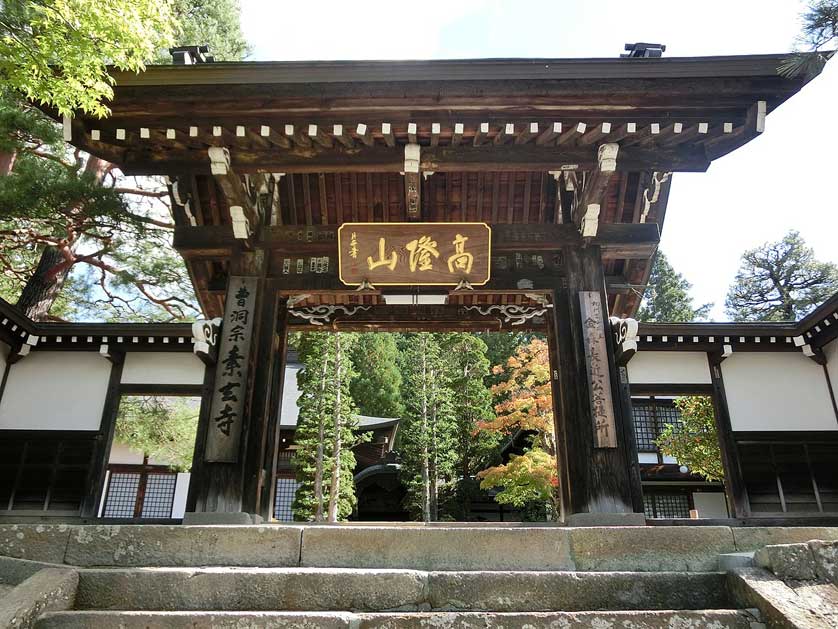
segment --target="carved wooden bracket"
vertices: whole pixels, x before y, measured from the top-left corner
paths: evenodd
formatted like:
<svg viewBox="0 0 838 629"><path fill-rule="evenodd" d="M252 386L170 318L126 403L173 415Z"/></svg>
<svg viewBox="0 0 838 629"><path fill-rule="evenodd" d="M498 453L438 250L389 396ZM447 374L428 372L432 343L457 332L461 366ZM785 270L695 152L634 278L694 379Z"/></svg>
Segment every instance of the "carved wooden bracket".
<svg viewBox="0 0 838 629"><path fill-rule="evenodd" d="M618 366L626 366L637 351L637 344L639 324L635 319L630 318L622 319L615 317L610 317L610 321L615 342L615 358Z"/></svg>
<svg viewBox="0 0 838 629"><path fill-rule="evenodd" d="M216 318L211 320L203 320L193 323L192 328L192 333L194 342L193 347L193 351L196 356L209 366L216 364L218 349L218 336L222 320L221 318Z"/></svg>

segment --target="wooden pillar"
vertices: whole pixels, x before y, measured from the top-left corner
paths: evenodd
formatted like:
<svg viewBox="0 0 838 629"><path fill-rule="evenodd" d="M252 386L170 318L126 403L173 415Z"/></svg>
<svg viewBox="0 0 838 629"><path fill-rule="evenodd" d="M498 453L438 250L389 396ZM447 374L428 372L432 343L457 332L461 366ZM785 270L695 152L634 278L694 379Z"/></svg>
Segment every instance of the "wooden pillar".
<svg viewBox="0 0 838 629"><path fill-rule="evenodd" d="M271 280L265 280L254 357L257 366L253 374L253 390L246 416L246 423L248 436L244 460L244 510L269 519L272 515L276 453L284 374L287 333L287 311L284 298L280 299L275 282Z"/></svg>
<svg viewBox="0 0 838 629"><path fill-rule="evenodd" d="M744 518L750 516L750 508L746 489L740 467L738 449L733 437L732 428L721 369L721 363L725 358L717 354L708 354L709 369L711 377L713 406L717 431L725 476L724 483L728 510L732 517Z"/></svg>
<svg viewBox="0 0 838 629"><path fill-rule="evenodd" d="M584 247L578 244L563 250L566 273L565 283L554 290L554 323L557 337L551 350L558 357L559 431L563 438L559 445L559 457L567 471L568 513L630 513L635 511L639 489L637 479L631 472L636 453L626 435L625 410L620 406L621 394L614 356L614 344L608 319L604 277L599 247L592 245Z"/></svg>
<svg viewBox="0 0 838 629"><path fill-rule="evenodd" d="M121 381L125 355L121 352L111 352L109 359L112 364L99 430L97 435L92 464L88 472L86 481L87 487L80 511L80 516L93 518L97 517L100 503L103 495L108 462L114 436L116 422L121 396Z"/></svg>

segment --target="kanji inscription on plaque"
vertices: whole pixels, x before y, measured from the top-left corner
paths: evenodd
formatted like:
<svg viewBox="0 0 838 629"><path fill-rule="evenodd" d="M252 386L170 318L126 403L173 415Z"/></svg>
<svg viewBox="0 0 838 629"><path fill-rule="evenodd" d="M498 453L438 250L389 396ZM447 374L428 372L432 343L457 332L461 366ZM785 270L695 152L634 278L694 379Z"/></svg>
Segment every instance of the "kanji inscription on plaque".
<svg viewBox="0 0 838 629"><path fill-rule="evenodd" d="M221 331L221 337L205 450L205 461L232 463L238 460L242 428L242 412L247 382L248 363L252 334L257 281L256 277L230 276Z"/></svg>
<svg viewBox="0 0 838 629"><path fill-rule="evenodd" d="M491 228L484 223L414 223L345 223L338 229L339 272L341 281L348 285L360 285L367 282L373 285L457 285L464 281L476 286L485 284L490 280Z"/></svg>
<svg viewBox="0 0 838 629"><path fill-rule="evenodd" d="M594 448L617 448L615 420L609 368L602 301L599 291L580 291L579 294L587 377L594 434Z"/></svg>

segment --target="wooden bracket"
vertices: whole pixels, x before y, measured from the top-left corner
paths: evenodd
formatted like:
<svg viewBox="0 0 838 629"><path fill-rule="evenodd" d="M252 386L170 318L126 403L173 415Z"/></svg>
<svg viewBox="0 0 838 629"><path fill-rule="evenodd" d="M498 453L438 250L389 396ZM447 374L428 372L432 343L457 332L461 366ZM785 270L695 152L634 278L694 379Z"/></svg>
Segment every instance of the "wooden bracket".
<svg viewBox="0 0 838 629"><path fill-rule="evenodd" d="M816 363L823 366L827 365L827 359L822 347L813 347L808 344L804 344L801 348L804 355L812 360Z"/></svg>
<svg viewBox="0 0 838 629"><path fill-rule="evenodd" d="M241 179L230 167L230 154L228 149L224 147L210 147L208 151L211 167L211 171L222 190L227 200L235 238L243 240L249 240L254 232L261 226L261 217L256 205L251 199L249 192Z"/></svg>
<svg viewBox="0 0 838 629"><path fill-rule="evenodd" d="M218 347L217 341L222 319L220 318L209 320L198 321L192 324L192 333L194 342L193 347L193 352L205 365L210 366L215 365L217 361Z"/></svg>
<svg viewBox="0 0 838 629"><path fill-rule="evenodd" d="M407 210L407 215L409 220L418 220L421 216L421 180L419 172L420 155L421 151L419 144L410 144L405 145L404 175L405 187L405 202Z"/></svg>
<svg viewBox="0 0 838 629"><path fill-rule="evenodd" d="M631 318L623 319L616 317L609 317L612 328L612 332L615 339L615 358L618 366L624 367L628 363L637 351L637 342L639 325L637 321Z"/></svg>
<svg viewBox="0 0 838 629"><path fill-rule="evenodd" d="M584 237L596 237L600 209L603 204L609 183L617 169L617 159L619 151L619 145L615 143L601 144L597 152L597 168L588 175L583 188L572 211L572 217L574 222L580 229Z"/></svg>

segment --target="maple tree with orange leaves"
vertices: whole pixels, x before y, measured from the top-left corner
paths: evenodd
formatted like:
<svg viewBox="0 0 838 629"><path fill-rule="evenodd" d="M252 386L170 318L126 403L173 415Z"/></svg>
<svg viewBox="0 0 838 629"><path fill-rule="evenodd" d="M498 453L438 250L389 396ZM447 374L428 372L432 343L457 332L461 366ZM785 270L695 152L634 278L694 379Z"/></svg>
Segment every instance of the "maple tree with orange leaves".
<svg viewBox="0 0 838 629"><path fill-rule="evenodd" d="M550 501L552 518L560 518L560 501L556 459L556 444L548 346L542 339L534 339L517 349L515 354L507 360L506 365L493 367L494 374L507 373L507 380L491 387L495 400L496 417L492 420L478 423L478 429L510 435L522 430L530 434L530 446L522 455L511 455L508 463L488 468L478 474L483 489L502 488L495 497L496 502L521 507L535 501Z"/></svg>

